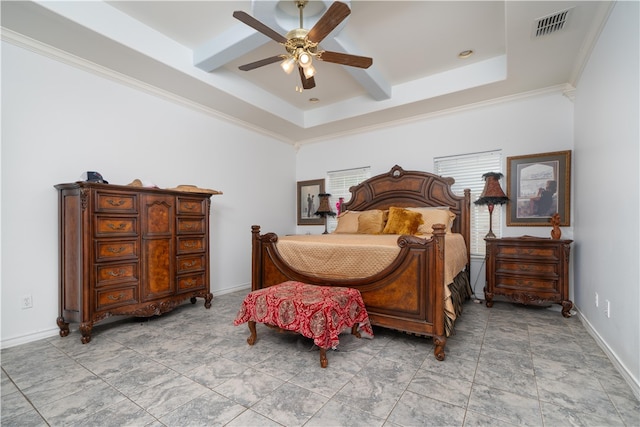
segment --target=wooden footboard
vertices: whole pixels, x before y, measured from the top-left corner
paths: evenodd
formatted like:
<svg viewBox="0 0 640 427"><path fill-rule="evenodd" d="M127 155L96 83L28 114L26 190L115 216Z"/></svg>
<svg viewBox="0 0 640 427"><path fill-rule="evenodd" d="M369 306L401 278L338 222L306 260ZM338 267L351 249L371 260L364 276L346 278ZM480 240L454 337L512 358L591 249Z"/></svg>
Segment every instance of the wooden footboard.
<svg viewBox="0 0 640 427"><path fill-rule="evenodd" d="M252 290L257 290L291 280L317 285L350 287L360 290L372 324L405 332L433 337L435 357L439 360L445 359L444 347L446 343L444 321L444 225L435 225L432 239L425 239L415 236L402 236L398 238L398 245L401 249L395 261L384 270L370 277L357 279L328 279L307 275L293 269L283 261L277 249L278 236L274 233L260 234L260 226L254 225L252 229Z"/></svg>

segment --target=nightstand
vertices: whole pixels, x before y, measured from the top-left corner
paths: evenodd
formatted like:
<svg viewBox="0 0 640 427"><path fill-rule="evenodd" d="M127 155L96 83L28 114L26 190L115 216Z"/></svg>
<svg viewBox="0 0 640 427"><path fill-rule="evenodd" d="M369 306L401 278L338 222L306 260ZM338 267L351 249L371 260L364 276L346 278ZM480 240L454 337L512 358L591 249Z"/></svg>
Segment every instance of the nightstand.
<svg viewBox="0 0 640 427"><path fill-rule="evenodd" d="M502 295L512 301L524 304L539 305L546 303L559 303L562 307L562 316L571 317L570 311L573 306L573 302L569 300L569 265L571 240L564 240L524 236L512 238L486 238L486 286L484 290L487 307L492 307L494 295Z"/></svg>

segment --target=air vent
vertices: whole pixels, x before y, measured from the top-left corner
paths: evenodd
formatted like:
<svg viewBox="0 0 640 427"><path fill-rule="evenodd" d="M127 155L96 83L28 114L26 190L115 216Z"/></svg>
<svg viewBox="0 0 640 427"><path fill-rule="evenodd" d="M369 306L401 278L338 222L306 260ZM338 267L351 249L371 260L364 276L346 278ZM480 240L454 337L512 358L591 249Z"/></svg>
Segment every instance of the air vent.
<svg viewBox="0 0 640 427"><path fill-rule="evenodd" d="M571 9L567 9L538 19L534 21L533 36L535 38L547 35L562 30L566 27L568 18L570 13Z"/></svg>

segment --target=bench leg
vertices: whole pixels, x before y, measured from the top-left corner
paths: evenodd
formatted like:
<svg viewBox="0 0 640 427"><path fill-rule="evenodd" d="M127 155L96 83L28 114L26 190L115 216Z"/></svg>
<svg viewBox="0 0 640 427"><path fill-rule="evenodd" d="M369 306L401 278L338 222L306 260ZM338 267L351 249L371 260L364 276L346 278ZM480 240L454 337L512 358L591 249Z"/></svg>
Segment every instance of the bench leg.
<svg viewBox="0 0 640 427"><path fill-rule="evenodd" d="M359 325L357 323L352 326L351 334L357 337L357 338L361 338L361 334L359 333L358 328Z"/></svg>
<svg viewBox="0 0 640 427"><path fill-rule="evenodd" d="M320 348L320 364L321 368L326 368L328 365L328 360L326 354L326 349L322 348Z"/></svg>
<svg viewBox="0 0 640 427"><path fill-rule="evenodd" d="M257 338L256 327L256 322L254 321L248 321L248 327L250 331L250 335L247 339L247 344L252 345L256 342Z"/></svg>

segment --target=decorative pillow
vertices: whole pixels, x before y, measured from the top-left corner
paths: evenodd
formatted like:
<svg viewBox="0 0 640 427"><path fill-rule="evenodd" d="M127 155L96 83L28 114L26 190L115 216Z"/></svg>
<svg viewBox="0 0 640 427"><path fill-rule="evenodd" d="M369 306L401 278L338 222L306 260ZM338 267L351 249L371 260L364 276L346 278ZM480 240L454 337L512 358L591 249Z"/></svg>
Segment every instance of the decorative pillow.
<svg viewBox="0 0 640 427"><path fill-rule="evenodd" d="M341 213L338 217L338 223L334 233L341 234L354 234L358 232L358 219L361 212L359 211L348 211Z"/></svg>
<svg viewBox="0 0 640 427"><path fill-rule="evenodd" d="M418 212L413 212L407 209L395 207L390 207L388 220L382 234L407 234L411 235L416 234L419 227L423 222L422 215Z"/></svg>
<svg viewBox="0 0 640 427"><path fill-rule="evenodd" d="M423 234L433 234L432 224L444 224L446 232L450 234L453 222L456 216L453 212L449 211L448 207L422 207L418 208L407 208L408 210L420 213L424 223L418 228L418 233Z"/></svg>
<svg viewBox="0 0 640 427"><path fill-rule="evenodd" d="M357 232L361 234L381 234L385 226L387 212L385 211L375 209L373 210L363 211L358 218L358 227Z"/></svg>

